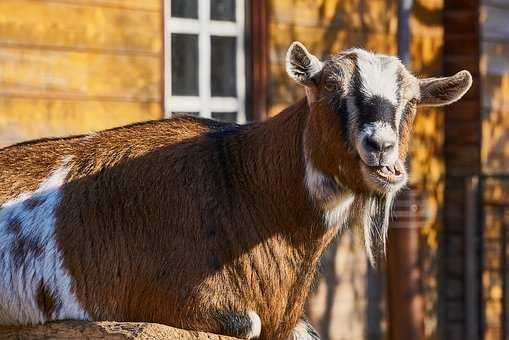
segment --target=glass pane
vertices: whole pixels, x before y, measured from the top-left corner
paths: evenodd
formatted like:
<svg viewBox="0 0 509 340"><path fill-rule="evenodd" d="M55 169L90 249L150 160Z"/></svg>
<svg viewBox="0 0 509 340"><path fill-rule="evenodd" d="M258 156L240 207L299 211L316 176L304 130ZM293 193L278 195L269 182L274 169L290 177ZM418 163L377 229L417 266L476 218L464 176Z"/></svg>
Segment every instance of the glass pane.
<svg viewBox="0 0 509 340"><path fill-rule="evenodd" d="M227 37L211 36L211 92L212 96L236 96L236 37Z"/></svg>
<svg viewBox="0 0 509 340"><path fill-rule="evenodd" d="M189 116L199 116L199 112L172 112L172 117L176 117Z"/></svg>
<svg viewBox="0 0 509 340"><path fill-rule="evenodd" d="M235 21L235 0L211 0L211 20L218 20Z"/></svg>
<svg viewBox="0 0 509 340"><path fill-rule="evenodd" d="M171 0L171 17L194 18L198 18L198 5L197 0Z"/></svg>
<svg viewBox="0 0 509 340"><path fill-rule="evenodd" d="M237 121L237 112L212 112L211 115L213 119L225 122L229 122L234 123Z"/></svg>
<svg viewBox="0 0 509 340"><path fill-rule="evenodd" d="M193 34L172 34L171 41L171 77L172 95L199 95L198 84L199 67L198 62L198 36Z"/></svg>

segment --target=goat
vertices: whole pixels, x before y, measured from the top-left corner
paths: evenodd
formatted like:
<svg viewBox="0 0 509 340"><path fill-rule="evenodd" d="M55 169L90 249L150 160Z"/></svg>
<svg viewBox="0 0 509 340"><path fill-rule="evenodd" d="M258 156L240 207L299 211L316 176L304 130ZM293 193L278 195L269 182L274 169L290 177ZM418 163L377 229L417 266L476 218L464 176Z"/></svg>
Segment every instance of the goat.
<svg viewBox="0 0 509 340"><path fill-rule="evenodd" d="M395 194L407 181L405 162L416 105L445 105L460 99L472 84L471 76L466 70L445 78L418 79L409 73L397 58L353 48L332 56L323 62L308 52L300 42L294 42L287 52L286 68L289 76L305 87L306 97L265 122L244 125L228 124L200 118L184 117L141 123L99 132L92 135L31 141L0 149L0 324L33 324L62 319L135 321L156 322L186 329L213 332L249 339L313 339L319 337L302 317L304 304L315 277L321 255L343 225L359 223L363 228L367 254L372 261L384 247L390 205Z"/></svg>

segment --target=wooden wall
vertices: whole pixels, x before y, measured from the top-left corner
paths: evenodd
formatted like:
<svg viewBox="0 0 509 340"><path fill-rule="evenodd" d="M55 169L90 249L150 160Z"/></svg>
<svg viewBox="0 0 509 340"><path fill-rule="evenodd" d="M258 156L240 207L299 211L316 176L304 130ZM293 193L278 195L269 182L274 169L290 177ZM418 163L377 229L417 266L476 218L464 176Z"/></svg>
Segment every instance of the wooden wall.
<svg viewBox="0 0 509 340"><path fill-rule="evenodd" d="M481 0L479 18L481 35L480 40L480 80L482 84L480 98L482 130L481 145L481 171L486 174L509 174L509 20L509 2L500 0ZM507 243L507 239L504 235L509 224L509 214L501 208L484 208L485 224L482 232L485 240L482 248L484 265L481 272L481 286L484 317L484 323L482 331L483 339L490 340L497 340L507 336L509 329L509 309L508 300L505 296L508 286L509 276L504 269L507 265L507 253L504 257L504 249L503 242ZM484 199L501 204L508 204L509 200L507 180L493 178L485 182Z"/></svg>
<svg viewBox="0 0 509 340"><path fill-rule="evenodd" d="M482 85L481 93L482 109L482 163L483 171L487 173L509 173L509 24L509 2L500 0L482 0L480 10L481 36L481 50L480 69Z"/></svg>
<svg viewBox="0 0 509 340"><path fill-rule="evenodd" d="M76 134L125 124L131 122L161 117L161 77L162 29L161 0L1 0L0 5L0 147L17 141L47 136Z"/></svg>

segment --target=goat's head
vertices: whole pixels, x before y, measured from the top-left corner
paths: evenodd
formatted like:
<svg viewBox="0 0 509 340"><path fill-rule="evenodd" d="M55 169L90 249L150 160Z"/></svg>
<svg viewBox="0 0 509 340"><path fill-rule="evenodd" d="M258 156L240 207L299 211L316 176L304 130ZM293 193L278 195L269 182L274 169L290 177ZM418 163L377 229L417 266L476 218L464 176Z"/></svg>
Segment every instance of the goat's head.
<svg viewBox="0 0 509 340"><path fill-rule="evenodd" d="M338 179L341 183L353 189L384 194L393 193L407 183L407 174L404 165L407 153L410 133L417 106L439 106L449 104L461 98L471 86L472 80L469 71L462 71L451 77L418 79L412 75L396 57L376 54L360 49L351 49L330 57L323 62L308 52L300 42L294 42L288 50L286 64L288 74L306 89L306 93L311 112L305 138L315 145L315 150L308 150L316 167Z"/></svg>

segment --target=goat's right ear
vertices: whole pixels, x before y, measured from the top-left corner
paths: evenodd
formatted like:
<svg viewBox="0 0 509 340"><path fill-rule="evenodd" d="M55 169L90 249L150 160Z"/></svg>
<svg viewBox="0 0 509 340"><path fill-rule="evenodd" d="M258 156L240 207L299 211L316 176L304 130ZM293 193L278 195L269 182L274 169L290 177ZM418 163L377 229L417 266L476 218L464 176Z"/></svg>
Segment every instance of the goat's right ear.
<svg viewBox="0 0 509 340"><path fill-rule="evenodd" d="M319 77L323 66L321 61L315 56L309 53L303 44L299 42L293 42L288 49L286 56L286 70L289 76L295 80L298 83L305 86L309 86L316 85L319 80Z"/></svg>

